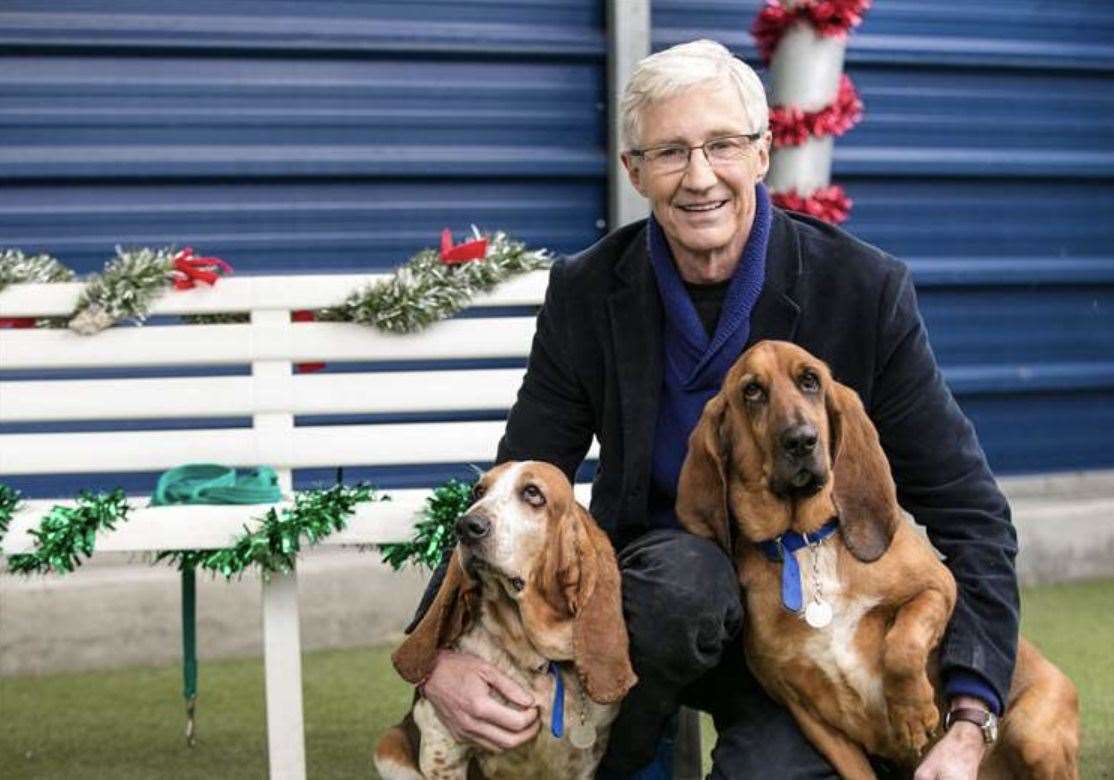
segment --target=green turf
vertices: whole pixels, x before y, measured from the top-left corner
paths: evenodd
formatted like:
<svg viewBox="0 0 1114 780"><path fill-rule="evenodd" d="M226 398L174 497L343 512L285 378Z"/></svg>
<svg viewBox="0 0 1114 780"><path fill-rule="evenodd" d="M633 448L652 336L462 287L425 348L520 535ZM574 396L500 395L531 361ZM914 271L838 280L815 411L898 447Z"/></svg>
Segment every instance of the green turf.
<svg viewBox="0 0 1114 780"><path fill-rule="evenodd" d="M201 663L198 746L185 747L178 667L134 669L82 674L0 679L0 775L7 780L19 778L262 778L267 774L262 663L257 658L246 660ZM375 735L399 717L409 702L409 692L391 672L385 648L307 653L304 657L304 678L307 763L310 779L369 777L369 758ZM1024 632L1078 684L1082 695L1084 731L1084 778L1114 778L1114 671L1109 660L1114 641L1114 582L1110 581L1033 588L1023 592ZM707 729L706 749L714 735Z"/></svg>

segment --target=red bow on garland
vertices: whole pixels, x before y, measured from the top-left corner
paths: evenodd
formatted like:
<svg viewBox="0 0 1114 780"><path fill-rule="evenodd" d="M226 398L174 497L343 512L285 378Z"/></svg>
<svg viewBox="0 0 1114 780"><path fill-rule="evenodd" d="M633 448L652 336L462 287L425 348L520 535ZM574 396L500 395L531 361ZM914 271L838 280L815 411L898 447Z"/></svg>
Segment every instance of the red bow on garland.
<svg viewBox="0 0 1114 780"><path fill-rule="evenodd" d="M218 257L202 257L194 255L192 248L186 247L173 258L174 287L179 290L190 289L196 286L197 281L211 286L221 277L232 273L233 269L228 263Z"/></svg>
<svg viewBox="0 0 1114 780"><path fill-rule="evenodd" d="M444 228L441 235L440 257L442 262L448 265L452 265L485 258L486 250L488 241L486 237L472 240L454 246L451 232L449 228Z"/></svg>

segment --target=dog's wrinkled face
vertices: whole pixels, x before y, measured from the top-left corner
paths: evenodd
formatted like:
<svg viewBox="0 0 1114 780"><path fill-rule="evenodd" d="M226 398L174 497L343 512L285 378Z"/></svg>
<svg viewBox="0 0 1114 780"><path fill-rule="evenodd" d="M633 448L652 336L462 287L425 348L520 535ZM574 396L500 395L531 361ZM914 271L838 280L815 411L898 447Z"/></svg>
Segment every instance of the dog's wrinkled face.
<svg viewBox="0 0 1114 780"><path fill-rule="evenodd" d="M551 465L534 461L498 465L484 474L474 488L474 503L456 523L464 567L481 581L497 583L513 598L518 598L531 579L533 573L540 570L552 524L565 517L574 503L571 486L560 471Z"/></svg>
<svg viewBox="0 0 1114 780"><path fill-rule="evenodd" d="M802 349L789 345L761 344L747 352L728 374L724 382L726 401L735 413L732 418L745 428L733 437L735 446L744 451L737 454L747 461L764 464L768 488L775 496L793 499L807 498L819 492L829 481L833 456L828 445L832 439L826 398L832 379L826 366Z"/></svg>

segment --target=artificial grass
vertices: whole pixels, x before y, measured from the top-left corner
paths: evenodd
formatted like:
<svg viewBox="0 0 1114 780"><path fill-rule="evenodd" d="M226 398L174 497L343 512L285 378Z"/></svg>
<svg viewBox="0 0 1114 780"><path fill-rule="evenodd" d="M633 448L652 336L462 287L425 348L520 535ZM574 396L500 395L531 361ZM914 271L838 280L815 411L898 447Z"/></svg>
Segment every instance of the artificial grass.
<svg viewBox="0 0 1114 780"><path fill-rule="evenodd" d="M0 679L0 774L7 780L22 778L207 778L263 778L267 773L262 663L257 659L201 663L197 747L184 746L180 668L171 666L90 673ZM310 779L371 777L370 756L377 734L400 717L408 705L411 693L390 669L387 647L306 653L303 662L307 764ZM1108 660L1114 641L1114 580L1028 588L1023 591L1023 632L1075 681L1081 692L1084 733L1082 778L1114 778L1114 670ZM709 750L715 734L705 728L705 750Z"/></svg>

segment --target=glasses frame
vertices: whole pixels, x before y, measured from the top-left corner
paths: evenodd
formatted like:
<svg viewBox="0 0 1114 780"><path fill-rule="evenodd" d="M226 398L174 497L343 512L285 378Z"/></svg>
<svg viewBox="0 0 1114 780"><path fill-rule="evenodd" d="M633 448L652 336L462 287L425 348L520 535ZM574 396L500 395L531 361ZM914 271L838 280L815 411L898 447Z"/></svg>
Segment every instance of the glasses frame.
<svg viewBox="0 0 1114 780"><path fill-rule="evenodd" d="M650 166L654 162L645 155L658 151L669 149L679 149L683 148L687 151L684 165L672 170L661 173L674 173L686 170L691 163L692 153L698 149L703 153L708 164L713 167L717 164L712 160L707 151L706 146L716 142L740 138L744 138L752 144L758 140L764 135L764 131L759 131L752 133L744 133L719 136L708 139L701 144L692 146L676 143L662 144L641 149L632 149L628 152L632 157L641 158Z"/></svg>

